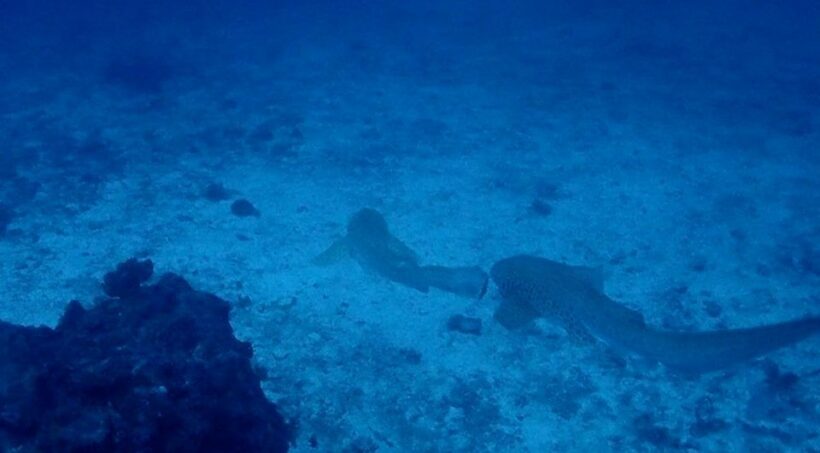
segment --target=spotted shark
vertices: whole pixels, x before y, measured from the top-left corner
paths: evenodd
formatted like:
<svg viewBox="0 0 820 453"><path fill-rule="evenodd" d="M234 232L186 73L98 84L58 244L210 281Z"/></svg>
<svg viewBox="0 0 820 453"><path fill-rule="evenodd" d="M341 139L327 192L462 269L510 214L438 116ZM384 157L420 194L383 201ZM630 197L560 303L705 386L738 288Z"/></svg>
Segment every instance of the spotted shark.
<svg viewBox="0 0 820 453"><path fill-rule="evenodd" d="M490 274L500 293L501 301L493 317L507 329L517 329L525 326L537 318L544 318L554 321L565 329L569 336L579 342L602 341L618 350L630 352L663 364L673 370L693 374L719 370L766 354L804 339L820 331L820 317L811 317L757 327L699 332L678 332L661 330L646 324L640 313L616 302L604 295L602 271L592 268L568 265L535 256L521 255L501 260L493 265Z"/></svg>
<svg viewBox="0 0 820 453"><path fill-rule="evenodd" d="M468 267L420 266L417 254L399 239L392 235L384 218L377 210L365 208L352 215L348 223L346 236L336 241L326 250L314 259L315 264L323 266L330 265L345 257L351 257L364 268L395 282L425 293L432 287L462 296L480 299L485 294L489 278L486 272L476 266Z"/></svg>

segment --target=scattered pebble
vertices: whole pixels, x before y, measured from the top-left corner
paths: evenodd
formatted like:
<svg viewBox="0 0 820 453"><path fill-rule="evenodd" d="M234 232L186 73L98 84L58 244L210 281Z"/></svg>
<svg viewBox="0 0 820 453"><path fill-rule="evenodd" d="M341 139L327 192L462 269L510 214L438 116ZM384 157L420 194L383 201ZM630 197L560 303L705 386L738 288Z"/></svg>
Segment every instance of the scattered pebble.
<svg viewBox="0 0 820 453"><path fill-rule="evenodd" d="M245 199L239 199L234 202L231 206L231 212L235 215L239 217L259 217L260 213L258 209L251 203Z"/></svg>
<svg viewBox="0 0 820 453"><path fill-rule="evenodd" d="M449 331L453 331L471 335L481 335L482 327L482 321L478 318L467 317L462 315L454 315L448 319L447 328Z"/></svg>

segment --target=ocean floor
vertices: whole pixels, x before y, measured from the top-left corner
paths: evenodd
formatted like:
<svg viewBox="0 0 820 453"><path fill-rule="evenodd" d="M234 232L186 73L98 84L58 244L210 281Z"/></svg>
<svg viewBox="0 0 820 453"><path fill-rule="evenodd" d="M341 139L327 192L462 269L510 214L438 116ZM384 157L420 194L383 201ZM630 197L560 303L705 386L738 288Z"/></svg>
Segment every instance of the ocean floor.
<svg viewBox="0 0 820 453"><path fill-rule="evenodd" d="M267 370L264 391L299 428L293 451L541 452L546 451L820 451L820 337L729 370L691 378L599 346L575 346L561 329L543 320L522 332L508 332L491 318L499 297L493 286L481 301L434 291L425 294L372 275L352 260L321 268L310 261L344 233L349 215L366 206L382 211L391 229L428 264L489 267L498 259L524 252L568 263L604 267L608 296L643 313L649 323L678 331L761 325L820 313L820 60L776 48L751 64L741 50L758 48L733 28L703 25L700 42L658 38L654 27L625 31L598 16L568 18L570 11L539 28L506 28L492 40L447 35L449 22L433 15L434 32L408 40L405 28L382 40L345 23L345 39L307 30L287 46L243 47L232 41L211 50L224 64L208 65L190 56L220 35L218 28L185 43L176 53L111 61L107 50L44 71L42 65L11 72L13 56L3 57L0 120L0 319L28 325L54 325L70 299L90 304L101 294L100 277L115 264L132 256L152 258L159 272L178 272L195 287L233 302L232 323L238 338L252 343L257 363ZM479 336L448 330L447 319L458 314L482 319ZM232 202L249 200L259 215L236 215Z"/></svg>

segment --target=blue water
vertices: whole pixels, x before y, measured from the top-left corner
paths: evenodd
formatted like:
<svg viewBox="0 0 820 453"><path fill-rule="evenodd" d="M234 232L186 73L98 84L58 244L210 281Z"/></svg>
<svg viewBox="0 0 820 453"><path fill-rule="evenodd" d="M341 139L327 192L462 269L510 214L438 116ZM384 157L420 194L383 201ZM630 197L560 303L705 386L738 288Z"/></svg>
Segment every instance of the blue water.
<svg viewBox="0 0 820 453"><path fill-rule="evenodd" d="M349 216L365 207L375 208L420 264L488 269L499 260L522 252L569 264L603 268L606 296L641 313L649 325L677 332L760 326L820 314L820 3L804 1L647 2L283 1L268 3L201 0L172 5L158 1L0 2L0 320L18 324L55 326L72 298L93 307L104 274L129 257L152 258L159 273L172 272L232 303L231 321L236 337L252 344L266 396L295 427L291 451L460 451L469 452L619 451L820 451L820 337L815 336L738 367L687 377L601 343L576 344L555 320L539 319L523 330L508 331L492 317L501 297L492 282L481 300L434 289L423 293L351 258L318 267L312 259L345 234Z"/></svg>

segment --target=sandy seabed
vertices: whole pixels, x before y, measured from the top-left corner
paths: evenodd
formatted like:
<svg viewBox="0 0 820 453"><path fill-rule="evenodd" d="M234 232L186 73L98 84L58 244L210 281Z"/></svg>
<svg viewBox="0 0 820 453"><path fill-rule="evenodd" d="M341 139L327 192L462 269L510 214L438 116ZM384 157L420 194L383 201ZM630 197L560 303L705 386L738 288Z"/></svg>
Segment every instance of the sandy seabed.
<svg viewBox="0 0 820 453"><path fill-rule="evenodd" d="M508 332L491 319L498 297L494 288L479 302L436 291L424 294L372 275L351 261L320 269L310 260L343 234L348 215L365 206L381 210L393 231L430 264L489 266L508 255L530 253L569 263L605 267L607 295L643 313L650 324L680 331L752 326L818 313L820 298L820 170L817 98L790 95L801 79L794 71L760 82L750 68L706 68L642 50L643 66L629 59L636 50L616 41L604 52L605 26L577 27L574 46L542 48L537 43L571 38L557 25L489 45L446 48L425 60L387 48L303 43L270 61L246 60L171 79L160 94L135 94L116 86L96 88L71 73L31 73L5 79L2 91L11 101L0 114L8 150L24 162L0 184L0 194L11 199L26 183L38 185L32 198L15 205L16 214L0 244L0 319L28 325L54 325L71 298L90 304L100 293L99 280L114 264L132 256L150 257L161 271L179 272L196 287L236 303L231 319L238 338L252 342L257 362L268 371L264 391L299 428L294 451L613 451L636 450L747 451L818 451L820 342L815 338L729 371L688 378L606 348L573 345L560 329L543 320L524 332ZM448 331L446 320L457 313L483 320L479 336ZM257 218L232 215L232 200L247 198L261 213ZM227 188L227 200L213 201L203 195L211 183ZM747 80L760 84L751 96Z"/></svg>

